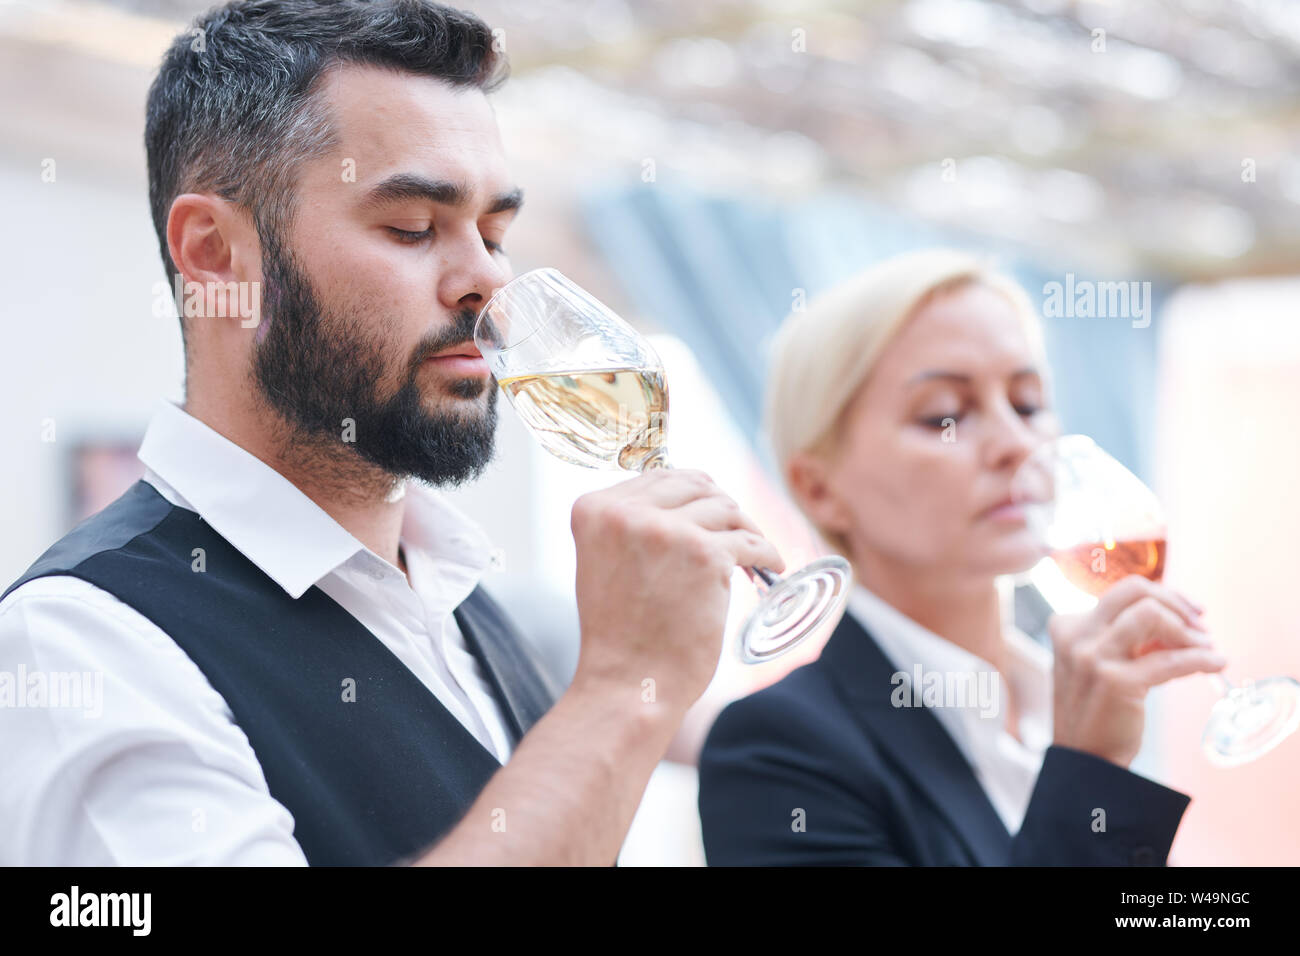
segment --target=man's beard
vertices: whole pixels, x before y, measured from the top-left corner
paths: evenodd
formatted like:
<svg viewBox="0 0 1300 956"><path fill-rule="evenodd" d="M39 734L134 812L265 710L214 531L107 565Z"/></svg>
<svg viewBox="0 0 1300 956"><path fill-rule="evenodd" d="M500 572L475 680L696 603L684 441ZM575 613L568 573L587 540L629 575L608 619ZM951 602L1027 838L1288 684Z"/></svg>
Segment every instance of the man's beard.
<svg viewBox="0 0 1300 956"><path fill-rule="evenodd" d="M417 380L425 359L437 352L472 340L475 313L465 310L455 314L453 325L427 336L412 353L400 388L386 399L378 391L385 369L381 329L369 332L362 316L326 314L310 281L276 237L264 237L262 322L253 360L253 378L265 401L291 425L295 442L311 447L312 452L351 449L364 459L397 479L413 478L435 485L458 484L478 476L492 457L495 431L497 391L491 378L467 378L454 381L448 390L467 406L487 388L489 397L483 412L426 412Z"/></svg>

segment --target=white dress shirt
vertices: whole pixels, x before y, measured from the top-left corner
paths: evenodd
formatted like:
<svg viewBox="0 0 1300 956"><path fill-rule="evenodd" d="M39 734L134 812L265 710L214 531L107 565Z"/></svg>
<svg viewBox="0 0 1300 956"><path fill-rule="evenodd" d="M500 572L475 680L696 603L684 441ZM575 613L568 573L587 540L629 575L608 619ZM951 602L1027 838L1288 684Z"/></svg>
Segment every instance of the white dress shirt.
<svg viewBox="0 0 1300 956"><path fill-rule="evenodd" d="M306 865L288 810L271 796L254 752L227 705L190 658L156 625L112 595L71 575L30 580L0 603L0 671L87 673L102 681L97 706L8 706L0 708L0 865ZM400 542L410 577L366 547L277 471L170 402L159 402L139 452L147 481L173 504L194 511L295 599L315 584L374 634L502 764L512 753L505 718L452 613L500 558L480 529L434 490L409 482Z"/></svg>
<svg viewBox="0 0 1300 956"><path fill-rule="evenodd" d="M897 670L912 677L918 664L923 674L986 674L980 680L996 682L997 711L985 717L983 705L973 700L963 706L937 706L929 708L971 765L980 784L1011 834L1018 833L1046 752L1052 741L1052 652L1012 625L1004 628L1006 681L991 663L928 630L859 584L850 593L847 610L871 635ZM1010 683L1017 710L1019 740L1006 730L1006 682Z"/></svg>

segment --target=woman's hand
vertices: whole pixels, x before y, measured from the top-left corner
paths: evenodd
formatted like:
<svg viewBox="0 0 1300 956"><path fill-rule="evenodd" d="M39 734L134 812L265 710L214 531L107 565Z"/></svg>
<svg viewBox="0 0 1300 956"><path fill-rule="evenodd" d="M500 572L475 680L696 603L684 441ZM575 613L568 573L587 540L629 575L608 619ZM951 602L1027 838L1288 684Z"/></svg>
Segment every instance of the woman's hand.
<svg viewBox="0 0 1300 956"><path fill-rule="evenodd" d="M1054 676L1054 743L1096 755L1126 768L1140 749L1144 720L1144 700L1149 688L1177 677L1198 672L1214 673L1223 669L1227 660L1215 651L1200 618L1200 609L1171 589L1134 574L1119 581L1101 597L1096 608L1085 614L1056 615L1048 622L1055 653Z"/></svg>

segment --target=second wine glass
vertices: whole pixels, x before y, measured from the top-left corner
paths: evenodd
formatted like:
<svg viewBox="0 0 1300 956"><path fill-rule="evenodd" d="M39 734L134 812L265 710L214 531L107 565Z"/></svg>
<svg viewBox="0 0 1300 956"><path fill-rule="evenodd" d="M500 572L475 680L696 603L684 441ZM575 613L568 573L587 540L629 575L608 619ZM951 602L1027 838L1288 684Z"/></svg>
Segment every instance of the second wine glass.
<svg viewBox="0 0 1300 956"><path fill-rule="evenodd" d="M1166 561L1166 524L1158 499L1140 479L1085 435L1065 435L1041 446L1022 463L1013 479L1012 499L1023 507L1030 530L1071 585L1096 598L1122 578L1134 573L1161 582ZM1211 675L1223 693L1215 705L1201 740L1207 758L1218 765L1233 765L1251 761L1265 754L1300 727L1300 683L1285 675L1234 684L1218 674Z"/></svg>
<svg viewBox="0 0 1300 956"><path fill-rule="evenodd" d="M668 390L661 361L648 342L620 317L556 270L545 268L523 273L497 290L481 310L475 328L474 341L513 408L545 449L565 461L591 468L617 468L635 472L671 467L667 457ZM845 606L850 578L849 562L834 554L819 559L782 578L764 568L750 568L761 600L741 629L738 654L746 663L762 663L790 650L825 624L833 623Z"/></svg>

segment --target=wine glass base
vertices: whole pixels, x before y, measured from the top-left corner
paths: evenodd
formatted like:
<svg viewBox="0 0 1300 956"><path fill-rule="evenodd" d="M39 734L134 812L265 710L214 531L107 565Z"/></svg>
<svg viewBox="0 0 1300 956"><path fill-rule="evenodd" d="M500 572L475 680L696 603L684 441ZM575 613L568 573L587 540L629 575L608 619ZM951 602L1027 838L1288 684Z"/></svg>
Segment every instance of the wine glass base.
<svg viewBox="0 0 1300 956"><path fill-rule="evenodd" d="M1248 681L1233 689L1215 704L1203 737L1202 746L1209 760L1219 766L1233 766L1251 761L1273 749L1300 726L1300 683L1289 677L1273 677L1254 682Z"/></svg>
<svg viewBox="0 0 1300 956"><path fill-rule="evenodd" d="M738 654L745 663L756 664L768 661L792 649L829 620L837 619L847 599L851 576L849 563L839 556L828 556L816 560L783 578L767 591L744 625L738 643Z"/></svg>

